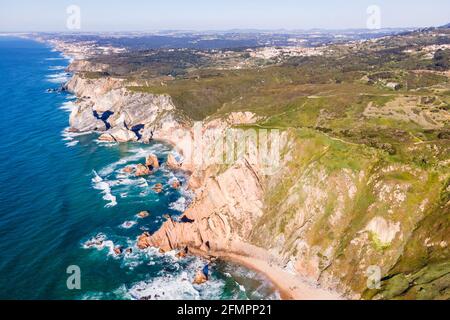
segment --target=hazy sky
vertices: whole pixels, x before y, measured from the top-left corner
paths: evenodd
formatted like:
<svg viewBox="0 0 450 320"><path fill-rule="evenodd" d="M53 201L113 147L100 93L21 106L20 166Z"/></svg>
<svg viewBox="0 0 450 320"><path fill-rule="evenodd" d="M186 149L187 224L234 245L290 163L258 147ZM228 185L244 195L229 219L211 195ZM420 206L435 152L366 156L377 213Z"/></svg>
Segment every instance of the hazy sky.
<svg viewBox="0 0 450 320"><path fill-rule="evenodd" d="M200 30L245 28L268 29L298 29L321 28L333 29L354 28L365 28L368 15L366 11L369 5L378 5L381 10L381 27L410 27L437 26L450 22L450 0L304 0L67 0L0 0L0 31L67 31L66 24L67 16L66 9L70 4L78 5L81 10L81 31L145 31L167 29L191 29Z"/></svg>

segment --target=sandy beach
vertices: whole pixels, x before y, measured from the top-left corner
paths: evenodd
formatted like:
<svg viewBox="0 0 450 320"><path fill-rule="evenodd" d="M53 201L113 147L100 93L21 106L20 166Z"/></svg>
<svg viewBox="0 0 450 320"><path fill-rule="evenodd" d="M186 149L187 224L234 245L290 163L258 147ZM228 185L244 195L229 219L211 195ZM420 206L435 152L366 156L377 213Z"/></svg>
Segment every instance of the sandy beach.
<svg viewBox="0 0 450 320"><path fill-rule="evenodd" d="M223 260L233 262L239 264L264 275L280 293L280 297L284 300L344 300L339 294L313 286L297 275L291 273L267 261L261 259L230 253L220 252L214 251L209 254ZM190 248L190 252L204 257L204 252Z"/></svg>

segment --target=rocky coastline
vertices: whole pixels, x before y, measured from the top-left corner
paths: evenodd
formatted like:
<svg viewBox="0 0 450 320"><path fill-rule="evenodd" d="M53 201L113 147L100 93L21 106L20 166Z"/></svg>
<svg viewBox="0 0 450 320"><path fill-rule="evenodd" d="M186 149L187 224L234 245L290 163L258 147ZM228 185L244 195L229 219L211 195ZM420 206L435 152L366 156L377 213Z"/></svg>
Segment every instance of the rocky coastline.
<svg viewBox="0 0 450 320"><path fill-rule="evenodd" d="M155 234L144 233L137 240L137 246L141 249L156 247L162 251L181 250L187 247L190 253L209 258L213 257L236 262L265 275L281 293L283 299L339 299L340 295L320 289L312 282L286 271L280 258L259 247L245 242L246 238L263 211L263 178L256 163L251 164L245 157L219 173L222 168L213 165L199 168L196 164L196 156L192 149L194 137L193 121L177 110L169 96L129 92L124 86L124 80L112 78L89 79L81 77L81 71L98 71L98 66L92 66L78 55L66 69L74 75L63 88L77 97L76 106L69 118L71 132L98 132L99 140L119 143L133 141L147 143L154 140L170 143L181 157L182 161L177 160L170 154L167 165L173 170L182 170L190 176L189 187L195 194L194 202L184 214L188 222L177 222L169 218ZM202 122L203 144L207 145L232 125L246 124L255 122L252 114L234 113L226 119L209 120ZM60 42L56 47L69 57L72 53ZM282 279L290 279L289 283Z"/></svg>
<svg viewBox="0 0 450 320"><path fill-rule="evenodd" d="M178 155L169 157L168 166L173 170L182 170L190 176L188 186L194 194L193 202L179 221L167 218L159 230L152 234L144 233L136 240L139 249L158 248L163 252L186 249L196 255L233 261L265 274L279 290L284 299L391 299L401 295L413 299L425 295L432 297L444 295L449 266L445 258L448 252L448 221L445 214L449 210L448 193L448 175L437 176L433 171L403 163L390 163L383 152L363 145L347 142L307 128L283 130L280 135L282 157L278 170L268 175L263 163L246 154L229 163L204 162L204 149L215 145L219 137L232 127L258 125L258 116L249 112L235 112L195 123L176 107L170 96L130 91L126 80L108 76L96 78L83 77L83 71L99 72L103 67L78 58L67 69L75 74L64 88L78 96L77 106L70 115L70 130L75 132L96 131L102 141L123 142L133 141L145 143L155 140L169 142Z"/></svg>

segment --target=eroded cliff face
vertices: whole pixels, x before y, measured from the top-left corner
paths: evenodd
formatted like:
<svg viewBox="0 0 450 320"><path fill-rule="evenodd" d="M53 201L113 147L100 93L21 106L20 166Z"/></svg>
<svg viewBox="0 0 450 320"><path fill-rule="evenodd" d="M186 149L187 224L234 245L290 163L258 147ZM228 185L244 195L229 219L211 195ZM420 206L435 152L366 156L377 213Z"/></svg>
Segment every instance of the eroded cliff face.
<svg viewBox="0 0 450 320"><path fill-rule="evenodd" d="M139 240L140 247L155 246L167 251L188 246L206 254L230 253L253 257L274 263L314 280L322 287L336 291L348 298L382 299L403 298L448 298L450 266L448 245L450 240L449 171L444 167L428 170L406 164L390 163L383 153L363 146L347 144L307 130L285 133L289 137L284 148L284 161L279 172L273 175L265 175L258 163L252 164L244 157L230 167L212 166L202 172L200 187L196 191L196 200L185 214L189 222L182 223L169 220L152 236L142 236Z"/></svg>
<svg viewBox="0 0 450 320"><path fill-rule="evenodd" d="M72 130L81 132L90 131L104 132L100 137L101 140L122 142L137 141L148 142L156 131L161 136L171 136L161 131L173 131L184 128L189 127L189 120L176 110L169 96L138 93L133 93L124 88L124 80L107 77L95 79L84 78L76 74L66 85L67 89L78 96L77 106L70 115L70 125Z"/></svg>
<svg viewBox="0 0 450 320"><path fill-rule="evenodd" d="M154 235L144 234L137 240L140 248L155 246L165 251L189 247L205 254L233 253L265 260L313 279L323 287L335 290L349 298L449 298L450 256L450 193L448 164L442 163L431 169L393 160L386 154L379 150L346 142L309 129L294 129L282 132L281 159L279 170L267 174L263 164L244 154L232 163L197 163L199 151L194 141L197 132L194 124L176 109L169 96L138 93L131 93L125 89L122 80L110 78L88 79L76 75L66 86L79 97L79 106L71 113L70 122L73 131L101 131L100 139L111 141L148 141L153 138L168 141L185 157L177 169L189 171L191 178L189 186L195 193L195 200L186 213L184 222L168 219ZM208 119L201 125L201 146L213 146L229 127L253 124L258 119L251 113L233 113L224 118Z"/></svg>

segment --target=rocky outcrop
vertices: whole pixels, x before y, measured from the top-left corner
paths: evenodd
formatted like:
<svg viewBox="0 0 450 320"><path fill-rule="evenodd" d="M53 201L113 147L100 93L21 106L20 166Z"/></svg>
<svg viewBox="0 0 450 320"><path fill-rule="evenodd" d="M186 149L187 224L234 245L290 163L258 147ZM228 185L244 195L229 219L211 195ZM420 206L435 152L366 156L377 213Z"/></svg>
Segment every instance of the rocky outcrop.
<svg viewBox="0 0 450 320"><path fill-rule="evenodd" d="M176 160L173 154L169 154L167 160L166 164L170 169L175 170L179 170L181 168L181 164Z"/></svg>
<svg viewBox="0 0 450 320"><path fill-rule="evenodd" d="M152 167L154 169L158 169L159 167L159 163L158 159L155 154L150 154L147 158L145 163L147 167Z"/></svg>
<svg viewBox="0 0 450 320"><path fill-rule="evenodd" d="M134 132L129 130L124 127L115 127L100 135L98 139L101 141L116 142L122 142L137 141L138 139L135 133Z"/></svg>
<svg viewBox="0 0 450 320"><path fill-rule="evenodd" d="M155 131L160 131L161 138L169 137L171 132L185 127L184 119L175 108L169 96L165 95L157 95L131 92L124 87L123 80L109 77L104 77L96 79L89 79L77 74L66 84L66 88L78 96L77 106L70 115L70 125L73 130L82 132L89 131L96 131L106 133L101 136L101 140L122 142L139 140L146 142L152 139Z"/></svg>
<svg viewBox="0 0 450 320"><path fill-rule="evenodd" d="M136 177L138 177L147 176L151 174L151 170L146 166L142 164L138 164L136 167L135 173Z"/></svg>
<svg viewBox="0 0 450 320"><path fill-rule="evenodd" d="M231 252L235 249L239 251L241 250L233 247L233 242L240 240L244 242L249 237L253 227L263 214L263 187L261 183L262 177L257 175L257 171L247 160L243 159L223 173L217 172L219 168L208 170L204 179L203 186L196 191L197 196L193 204L184 214L190 222L177 222L171 219L167 220L155 234L140 238L140 247L157 247L167 251L189 247L202 250L206 253L210 250Z"/></svg>

